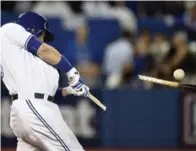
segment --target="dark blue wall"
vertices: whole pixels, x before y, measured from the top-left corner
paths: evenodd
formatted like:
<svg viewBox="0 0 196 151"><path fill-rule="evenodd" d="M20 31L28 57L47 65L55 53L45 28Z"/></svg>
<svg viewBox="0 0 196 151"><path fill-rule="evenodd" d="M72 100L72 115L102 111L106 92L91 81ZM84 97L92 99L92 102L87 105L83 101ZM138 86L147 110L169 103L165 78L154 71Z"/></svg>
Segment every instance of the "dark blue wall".
<svg viewBox="0 0 196 151"><path fill-rule="evenodd" d="M107 112L103 113L102 134L102 140L105 146L118 147L174 147L178 145L180 128L180 109L179 92L174 90L167 89L161 90L129 90L118 90L104 93L104 102L108 107Z"/></svg>

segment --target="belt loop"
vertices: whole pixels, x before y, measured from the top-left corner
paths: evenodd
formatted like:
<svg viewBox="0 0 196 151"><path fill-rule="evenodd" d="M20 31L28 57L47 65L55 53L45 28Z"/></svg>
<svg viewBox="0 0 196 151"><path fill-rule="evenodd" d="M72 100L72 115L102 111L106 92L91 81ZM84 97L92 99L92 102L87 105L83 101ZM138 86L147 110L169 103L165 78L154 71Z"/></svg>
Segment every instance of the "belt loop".
<svg viewBox="0 0 196 151"><path fill-rule="evenodd" d="M44 94L44 100L48 101L48 95L46 94Z"/></svg>

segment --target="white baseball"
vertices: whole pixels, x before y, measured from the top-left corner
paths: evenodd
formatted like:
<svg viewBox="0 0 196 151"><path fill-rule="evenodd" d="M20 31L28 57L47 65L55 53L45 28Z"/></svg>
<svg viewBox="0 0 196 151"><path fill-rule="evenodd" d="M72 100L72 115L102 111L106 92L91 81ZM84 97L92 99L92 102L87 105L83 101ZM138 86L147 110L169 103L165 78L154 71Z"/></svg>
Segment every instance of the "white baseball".
<svg viewBox="0 0 196 151"><path fill-rule="evenodd" d="M178 69L174 71L173 75L175 79L180 81L184 79L185 73L182 69Z"/></svg>

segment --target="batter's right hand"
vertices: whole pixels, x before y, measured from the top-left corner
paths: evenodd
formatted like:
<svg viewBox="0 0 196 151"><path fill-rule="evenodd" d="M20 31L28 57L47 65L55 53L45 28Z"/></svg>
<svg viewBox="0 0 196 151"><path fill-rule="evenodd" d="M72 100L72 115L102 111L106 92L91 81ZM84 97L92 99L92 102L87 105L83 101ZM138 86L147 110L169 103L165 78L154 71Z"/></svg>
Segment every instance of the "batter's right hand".
<svg viewBox="0 0 196 151"><path fill-rule="evenodd" d="M89 93L89 89L90 91L89 87L83 84L82 85L79 89L77 88L73 89L76 91L76 95L79 96L88 97Z"/></svg>
<svg viewBox="0 0 196 151"><path fill-rule="evenodd" d="M87 88L87 86L83 84L78 90L78 88L74 88L70 86L66 88L68 94L71 94L76 96L80 96L87 97L89 93L89 89L90 90L88 86Z"/></svg>

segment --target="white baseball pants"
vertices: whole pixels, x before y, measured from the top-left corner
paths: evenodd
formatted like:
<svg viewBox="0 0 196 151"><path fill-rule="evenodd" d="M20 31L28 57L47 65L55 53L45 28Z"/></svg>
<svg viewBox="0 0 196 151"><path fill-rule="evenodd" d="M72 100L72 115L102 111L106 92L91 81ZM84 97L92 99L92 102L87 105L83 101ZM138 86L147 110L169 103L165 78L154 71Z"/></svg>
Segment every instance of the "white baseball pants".
<svg viewBox="0 0 196 151"><path fill-rule="evenodd" d="M82 147L73 133L63 119L58 106L54 103L42 99L38 99L32 98L34 99L20 99L13 101L11 108L10 123L12 129L18 140L17 151L84 151L83 147Z"/></svg>

